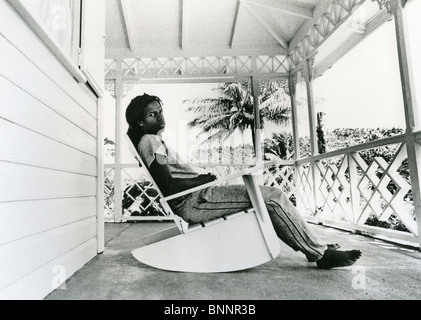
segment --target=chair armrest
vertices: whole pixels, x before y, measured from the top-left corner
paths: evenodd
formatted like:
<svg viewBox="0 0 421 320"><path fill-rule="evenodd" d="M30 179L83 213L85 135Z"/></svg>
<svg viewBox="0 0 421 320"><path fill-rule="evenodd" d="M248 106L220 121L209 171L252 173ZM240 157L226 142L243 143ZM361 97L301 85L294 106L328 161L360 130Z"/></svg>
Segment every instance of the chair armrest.
<svg viewBox="0 0 421 320"><path fill-rule="evenodd" d="M203 189L228 181L241 177L245 175L249 175L254 173L260 170L262 170L266 167L278 164L292 164L289 162L276 159L277 160L268 161L262 164L254 166L254 167L243 170L217 179L217 180L180 192L163 198L163 200L167 201L178 198Z"/></svg>

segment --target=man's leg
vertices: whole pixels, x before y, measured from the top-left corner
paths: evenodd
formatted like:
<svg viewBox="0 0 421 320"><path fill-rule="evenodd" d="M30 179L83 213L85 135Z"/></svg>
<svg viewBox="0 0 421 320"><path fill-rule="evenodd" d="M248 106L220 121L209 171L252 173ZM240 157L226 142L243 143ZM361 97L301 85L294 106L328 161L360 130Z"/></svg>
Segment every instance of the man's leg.
<svg viewBox="0 0 421 320"><path fill-rule="evenodd" d="M318 263L319 267L327 269L345 266L353 264L360 256L361 252L357 250L343 251L328 249L328 246L320 241L303 217L280 189L266 186L261 186L260 188L276 233L281 240L295 250L299 250L305 254L307 258ZM252 207L245 186L241 185L233 185L231 186L217 186L208 188L196 194L187 201L180 210L179 214L188 221L195 222L202 222L225 215L245 210Z"/></svg>

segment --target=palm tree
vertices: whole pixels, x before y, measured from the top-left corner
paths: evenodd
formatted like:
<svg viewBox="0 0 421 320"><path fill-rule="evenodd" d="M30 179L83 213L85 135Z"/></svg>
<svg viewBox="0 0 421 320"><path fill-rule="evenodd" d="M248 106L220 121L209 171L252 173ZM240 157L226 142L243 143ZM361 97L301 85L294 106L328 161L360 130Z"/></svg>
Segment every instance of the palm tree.
<svg viewBox="0 0 421 320"><path fill-rule="evenodd" d="M253 100L248 83L234 82L236 83L225 83L218 86L214 89L219 93L219 97L209 98L196 98L183 101L188 104L187 111L197 114L197 117L188 123L189 128L197 127L202 129L198 136L207 133L212 133L203 142L218 140L220 145L238 129L242 134L247 129L251 129L253 145L255 150L254 128L255 130ZM259 102L260 118L260 124L262 129L265 121L271 121L277 124L284 124L290 119L290 106L288 98L283 89L277 87L272 85L267 85L262 90L263 94Z"/></svg>
<svg viewBox="0 0 421 320"><path fill-rule="evenodd" d="M294 152L293 148L292 133L280 132L282 133L273 133L272 139L265 139L264 144L264 155L266 159L271 160L271 157L275 156L276 157L284 160L288 160L292 157Z"/></svg>

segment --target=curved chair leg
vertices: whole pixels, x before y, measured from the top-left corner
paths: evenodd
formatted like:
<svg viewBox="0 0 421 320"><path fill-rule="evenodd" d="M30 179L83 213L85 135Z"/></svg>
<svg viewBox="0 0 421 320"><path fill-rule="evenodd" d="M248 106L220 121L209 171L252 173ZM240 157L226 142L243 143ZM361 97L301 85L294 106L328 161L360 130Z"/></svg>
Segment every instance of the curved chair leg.
<svg viewBox="0 0 421 320"><path fill-rule="evenodd" d="M236 271L254 267L270 261L278 255L280 250L280 242L273 231L270 248L268 246L268 235L264 236L255 212L252 211L222 222L209 225L197 231L182 234L133 250L132 255L138 260L146 265L165 270L185 272L199 272L203 273Z"/></svg>

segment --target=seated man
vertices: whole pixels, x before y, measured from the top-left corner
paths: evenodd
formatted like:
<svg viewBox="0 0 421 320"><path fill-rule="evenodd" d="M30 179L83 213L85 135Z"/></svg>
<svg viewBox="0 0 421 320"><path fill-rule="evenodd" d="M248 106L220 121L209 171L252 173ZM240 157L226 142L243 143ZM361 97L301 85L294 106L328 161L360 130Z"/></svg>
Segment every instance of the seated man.
<svg viewBox="0 0 421 320"><path fill-rule="evenodd" d="M161 101L158 97L145 94L134 98L126 109L126 119L129 125L129 129L127 133L164 196L174 194L213 181L216 177L210 174L202 175L195 172L189 165L178 163L176 154L165 144L160 135L165 126ZM319 268L326 269L349 266L355 263L361 255L361 251L357 250L343 251L337 250L336 246L330 246L321 242L298 211L280 189L261 185L260 189L277 236L294 250L303 252L309 261L314 261ZM186 221L195 223L202 222L229 214L245 210L252 206L245 187L241 185L231 185L229 186L213 186L192 193L186 196L172 200L169 204L174 212Z"/></svg>

